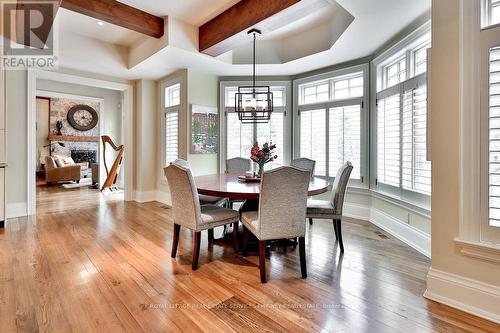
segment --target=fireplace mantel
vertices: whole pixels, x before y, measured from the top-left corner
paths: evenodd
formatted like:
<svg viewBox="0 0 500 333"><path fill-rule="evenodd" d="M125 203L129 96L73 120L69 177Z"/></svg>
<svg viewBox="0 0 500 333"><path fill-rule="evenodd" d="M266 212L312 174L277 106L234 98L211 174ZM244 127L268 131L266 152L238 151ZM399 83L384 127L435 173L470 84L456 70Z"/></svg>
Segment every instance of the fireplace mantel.
<svg viewBox="0 0 500 333"><path fill-rule="evenodd" d="M50 134L48 138L49 141L70 142L98 142L100 137L96 136L80 136L60 135Z"/></svg>

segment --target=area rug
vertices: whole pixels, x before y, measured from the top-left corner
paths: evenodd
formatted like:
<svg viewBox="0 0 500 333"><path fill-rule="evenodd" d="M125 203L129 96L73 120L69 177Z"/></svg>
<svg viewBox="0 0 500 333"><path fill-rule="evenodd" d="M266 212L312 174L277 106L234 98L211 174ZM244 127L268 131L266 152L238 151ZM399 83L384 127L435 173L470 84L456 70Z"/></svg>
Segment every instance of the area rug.
<svg viewBox="0 0 500 333"><path fill-rule="evenodd" d="M62 187L67 189L71 189L84 187L88 187L92 185L92 179L90 178L82 178L79 183L75 183L73 182L69 183L65 183L61 184Z"/></svg>

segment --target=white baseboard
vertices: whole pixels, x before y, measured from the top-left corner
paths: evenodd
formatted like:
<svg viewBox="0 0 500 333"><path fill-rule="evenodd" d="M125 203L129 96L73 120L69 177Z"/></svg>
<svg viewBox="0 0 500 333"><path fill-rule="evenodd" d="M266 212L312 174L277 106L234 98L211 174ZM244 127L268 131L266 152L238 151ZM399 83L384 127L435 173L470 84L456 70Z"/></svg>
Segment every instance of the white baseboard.
<svg viewBox="0 0 500 333"><path fill-rule="evenodd" d="M155 190L151 191L134 191L134 201L138 202L139 203L143 203L155 201L168 205L171 205L170 194L164 191L158 190Z"/></svg>
<svg viewBox="0 0 500 333"><path fill-rule="evenodd" d="M12 218L23 217L28 215L27 212L27 203L25 202L20 202L18 203L10 203L6 205L6 217L7 219Z"/></svg>
<svg viewBox="0 0 500 333"><path fill-rule="evenodd" d="M447 305L488 320L498 323L500 323L500 287L488 284L475 280L431 268L427 277L427 288L424 297Z"/></svg>
<svg viewBox="0 0 500 333"><path fill-rule="evenodd" d="M426 256L430 258L431 256L431 236L408 224L391 216L386 213L372 207L371 210L370 222L392 235Z"/></svg>
<svg viewBox="0 0 500 333"><path fill-rule="evenodd" d="M344 203L344 216L368 221L372 223L426 256L430 258L431 254L431 236L417 229L403 221L399 220L392 216L375 208L363 205L348 203Z"/></svg>
<svg viewBox="0 0 500 333"><path fill-rule="evenodd" d="M343 208L343 215L352 218L370 221L371 211L370 207L362 205L350 203L345 202Z"/></svg>
<svg viewBox="0 0 500 333"><path fill-rule="evenodd" d="M158 195L156 190L152 190L154 191L134 191L134 201L138 202L139 203L143 203L155 201L157 200Z"/></svg>

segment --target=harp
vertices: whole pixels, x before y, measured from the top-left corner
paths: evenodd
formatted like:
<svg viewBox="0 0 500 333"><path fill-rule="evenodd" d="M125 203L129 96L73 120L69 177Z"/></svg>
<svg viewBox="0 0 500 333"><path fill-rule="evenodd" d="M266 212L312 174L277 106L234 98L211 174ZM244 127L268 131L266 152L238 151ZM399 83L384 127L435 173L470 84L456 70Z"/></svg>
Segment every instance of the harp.
<svg viewBox="0 0 500 333"><path fill-rule="evenodd" d="M104 190L109 188L111 191L118 190L116 183L120 169L122 164L125 147L122 145L118 146L117 147L109 136L104 135L101 137L103 145L103 153L104 163L107 175L107 177L101 189L101 193ZM113 164L109 170L106 160L106 144L110 145L114 151L118 152Z"/></svg>

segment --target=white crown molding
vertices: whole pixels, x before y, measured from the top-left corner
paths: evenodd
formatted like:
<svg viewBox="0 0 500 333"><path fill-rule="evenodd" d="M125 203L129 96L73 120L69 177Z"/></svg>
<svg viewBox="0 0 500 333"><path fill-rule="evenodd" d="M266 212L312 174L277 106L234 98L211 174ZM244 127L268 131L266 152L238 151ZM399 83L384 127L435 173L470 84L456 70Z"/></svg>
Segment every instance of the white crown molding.
<svg viewBox="0 0 500 333"><path fill-rule="evenodd" d="M488 320L498 323L500 323L500 291L500 287L484 283L479 281L443 271L431 268L427 277L427 289L423 296L429 299L436 301Z"/></svg>

